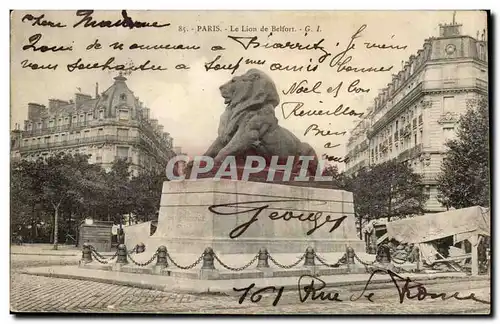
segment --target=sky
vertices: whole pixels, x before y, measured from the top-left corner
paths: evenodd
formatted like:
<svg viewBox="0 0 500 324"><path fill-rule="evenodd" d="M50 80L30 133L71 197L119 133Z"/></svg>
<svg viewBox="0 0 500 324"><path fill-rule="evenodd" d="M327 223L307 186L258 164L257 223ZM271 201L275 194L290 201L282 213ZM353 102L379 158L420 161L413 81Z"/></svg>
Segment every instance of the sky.
<svg viewBox="0 0 500 324"><path fill-rule="evenodd" d="M182 147L182 151L191 156L203 154L216 137L219 118L225 108L224 101L219 92L219 86L235 75L241 75L251 68L259 68L273 79L280 94L281 103L275 110L280 125L290 130L300 139L312 145L318 155L344 156L348 135L315 136L313 131L303 135L310 125L315 124L322 130L341 133L350 131L359 120L358 116L292 116L285 118L281 104L288 102L303 102L303 109L316 109L333 110L340 105L347 106L358 113L364 113L378 93L402 67L402 63L421 48L426 38L439 36L439 23L451 23L453 15L452 11L281 11L277 12L181 11L127 11L134 20L171 24L164 28L93 28L71 27L83 17L77 17L75 11L14 11L11 17L11 127L27 119L27 103L34 102L48 105L48 98L71 100L79 87L83 93L94 95L96 81L101 93L112 84L117 71L85 70L69 72L65 65L76 62L80 57L84 63L104 63L112 56L117 64L133 63L138 66L146 61L166 67L167 71L136 71L127 76L127 85L151 110L151 115L159 121L174 139L174 145ZM299 42L303 44L313 44L324 38L322 45L333 56L345 48L353 35L363 25L367 25L355 41L355 48L348 53L353 56L349 65L357 67L394 67L390 72L366 73L338 72L324 63L311 72L270 71L272 63L306 66L315 63L323 53L319 50L245 48L227 36L246 37L257 36L259 42ZM475 37L477 31L486 28L486 13L477 11L456 11L456 21L463 24L463 33ZM204 65L214 59L221 54L220 64L235 64L239 59L266 60L265 64L259 66L242 64L234 74L226 70L206 71ZM148 45L159 44L200 45L200 50L126 50L133 43ZM39 33L43 35L35 46L72 46L72 51L44 52L23 49L31 36ZM310 88L321 81L316 94L285 94L293 84L306 79ZM27 13L35 17L45 14L45 19L66 24L66 28L52 28L45 26L32 26L33 21L21 20ZM121 11L97 11L92 14L94 21L121 19ZM33 70L21 67L24 60L41 64L59 64L56 70ZM364 42L404 46L401 50L366 49ZM347 87L358 78L358 86L370 92L348 93ZM270 31L272 26L294 28L295 32ZM116 41L124 44L124 50L114 50L108 46ZM101 49L86 49L97 40L102 45ZM190 70L175 70L177 63L189 66ZM296 104L284 104L286 116ZM328 88L334 89L342 82L337 97ZM212 45L225 47L224 51L212 51ZM324 148L327 141L335 148ZM305 34L306 25L312 30ZM255 27L258 31L244 31ZM259 31L266 26L269 31Z"/></svg>

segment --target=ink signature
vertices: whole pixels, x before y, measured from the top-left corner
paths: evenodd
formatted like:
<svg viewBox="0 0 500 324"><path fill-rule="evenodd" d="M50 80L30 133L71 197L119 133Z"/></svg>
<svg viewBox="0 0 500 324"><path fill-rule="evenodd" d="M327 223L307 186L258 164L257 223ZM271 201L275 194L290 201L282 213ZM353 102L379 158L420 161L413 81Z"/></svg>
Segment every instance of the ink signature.
<svg viewBox="0 0 500 324"><path fill-rule="evenodd" d="M213 205L208 208L212 213L219 215L236 215L248 213L254 213L252 217L246 222L235 227L230 233L230 238L236 238L242 235L249 227L251 225L257 221L260 214L265 210L270 207L269 203L282 202L295 202L302 201L299 199L284 199L282 200L250 201ZM278 220L289 221L293 219L304 222L313 222L314 227L305 234L310 235L327 223L333 223L333 225L329 231L330 233L340 226L347 217L346 215L336 218L334 218L330 215L323 216L323 212L320 211L314 212L299 213L291 210L287 210L282 213L275 211L269 213L268 216L271 220ZM230 212L223 211L225 208L229 208ZM258 206L254 207L255 204L261 204Z"/></svg>
<svg viewBox="0 0 500 324"><path fill-rule="evenodd" d="M484 300L477 297L472 293L466 296L460 296L459 291L452 294L441 292L431 292L426 288L424 284L416 282L408 277L405 278L390 270L378 269L372 272L363 289L360 293L355 293L345 299L341 299L341 292L333 289L325 290L327 283L323 280L315 276L309 275L303 275L299 277L297 284L297 292L299 303L304 303L309 300L313 301L316 300L338 302L343 302L348 300L353 302L358 300L363 297L372 302L375 295L374 291L369 293L368 288L373 279L376 274L388 274L397 292L400 305L406 300L416 300L421 301L427 299L434 300L439 299L443 301L454 299L461 301L468 300L490 305L490 301ZM284 285L278 288L275 286L269 286L252 291L257 286L253 283L245 288L232 288L236 292L243 292L238 301L241 305L249 295L250 302L256 303L261 301L264 293L276 293L272 305L277 306L283 294L286 290Z"/></svg>

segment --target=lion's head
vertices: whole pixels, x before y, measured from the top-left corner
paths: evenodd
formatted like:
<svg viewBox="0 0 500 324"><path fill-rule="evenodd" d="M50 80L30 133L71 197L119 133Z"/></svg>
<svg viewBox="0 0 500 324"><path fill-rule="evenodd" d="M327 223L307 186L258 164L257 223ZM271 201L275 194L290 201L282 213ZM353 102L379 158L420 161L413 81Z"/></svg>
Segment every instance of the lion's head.
<svg viewBox="0 0 500 324"><path fill-rule="evenodd" d="M220 87L221 94L227 105L226 109L222 115L219 127L219 135L223 142L227 142L234 134L241 124L243 119L247 116L249 112L257 112L264 108L269 109L274 109L279 103L279 96L274 83L266 74L256 69L250 69L244 75L234 77L229 81Z"/></svg>
<svg viewBox="0 0 500 324"><path fill-rule="evenodd" d="M241 76L236 76L226 83L220 86L220 92L225 101L224 103L228 105L230 109L239 111L256 106L256 105L261 106L265 104L269 104L275 107L279 104L279 96L274 83L265 73L256 69L251 69Z"/></svg>

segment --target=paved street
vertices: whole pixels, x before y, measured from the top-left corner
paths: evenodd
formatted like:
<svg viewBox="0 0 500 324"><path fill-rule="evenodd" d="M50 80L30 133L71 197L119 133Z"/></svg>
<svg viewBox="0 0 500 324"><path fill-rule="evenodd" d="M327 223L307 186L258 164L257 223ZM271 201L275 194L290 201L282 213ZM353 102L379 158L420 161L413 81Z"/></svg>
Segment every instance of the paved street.
<svg viewBox="0 0 500 324"><path fill-rule="evenodd" d="M406 300L400 305L396 288L375 289L371 302L365 298L354 301L344 301L340 302L330 301L309 300L301 304L296 290L292 290L284 292L277 306L271 306L276 294L266 294L258 303L251 303L250 294L242 304L238 304L240 294L232 296L201 294L195 295L166 292L78 280L43 277L23 274L18 272L25 267L70 264L76 264L78 256L11 255L11 310L16 311L83 312L134 312L189 313L274 314L292 313L313 314L386 314L402 313L435 314L466 313L489 314L490 305L468 300L459 301L453 298L445 301L439 299L433 300L429 298L422 301ZM477 298L490 301L489 281L486 277L484 281L456 282L452 279L444 280L438 284L430 282L427 288L432 292L446 292L450 294L460 291L460 296L466 296L473 292ZM359 291L362 287L350 287Z"/></svg>

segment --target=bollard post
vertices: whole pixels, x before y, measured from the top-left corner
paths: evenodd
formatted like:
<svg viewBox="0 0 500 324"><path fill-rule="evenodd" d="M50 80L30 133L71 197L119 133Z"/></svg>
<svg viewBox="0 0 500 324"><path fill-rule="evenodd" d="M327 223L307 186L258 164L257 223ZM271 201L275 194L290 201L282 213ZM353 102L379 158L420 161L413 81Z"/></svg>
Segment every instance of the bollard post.
<svg viewBox="0 0 500 324"><path fill-rule="evenodd" d="M204 252L203 260L202 269L215 269L214 262L214 252L212 248L211 247L207 247Z"/></svg>
<svg viewBox="0 0 500 324"><path fill-rule="evenodd" d="M311 247L309 247L306 249L305 256L304 266L314 266L315 264L315 253L313 248Z"/></svg>
<svg viewBox="0 0 500 324"><path fill-rule="evenodd" d="M127 255L127 249L125 245L126 244L119 244L117 248L117 253L118 251L116 263L119 264L128 264Z"/></svg>
<svg viewBox="0 0 500 324"><path fill-rule="evenodd" d="M354 261L355 253L354 249L352 247L348 246L346 250L346 253L347 263L350 264L354 265L355 263Z"/></svg>
<svg viewBox="0 0 500 324"><path fill-rule="evenodd" d="M390 247L386 245L382 245L379 247L378 254L378 262L384 264L390 263L391 262L391 258Z"/></svg>
<svg viewBox="0 0 500 324"><path fill-rule="evenodd" d="M268 252L266 248L261 248L259 251L257 268L269 268L268 257Z"/></svg>
<svg viewBox="0 0 500 324"><path fill-rule="evenodd" d="M88 243L84 243L82 246L82 256L81 263L88 263L92 262L92 257L90 245Z"/></svg>
<svg viewBox="0 0 500 324"><path fill-rule="evenodd" d="M418 247L416 245L414 248L415 257L416 267L416 271L419 272L420 272L421 265L420 252Z"/></svg>
<svg viewBox="0 0 500 324"><path fill-rule="evenodd" d="M137 244L135 250L136 250L136 254L142 253L145 252L145 244L142 242L141 242Z"/></svg>
<svg viewBox="0 0 500 324"><path fill-rule="evenodd" d="M162 245L158 248L157 252L158 252L157 256L157 260L156 265L157 266L167 267L168 265L167 254L167 250L166 246Z"/></svg>
<svg viewBox="0 0 500 324"><path fill-rule="evenodd" d="M349 246L347 246L346 249L345 255L346 261L347 271L350 272L351 272L354 267L354 250Z"/></svg>

